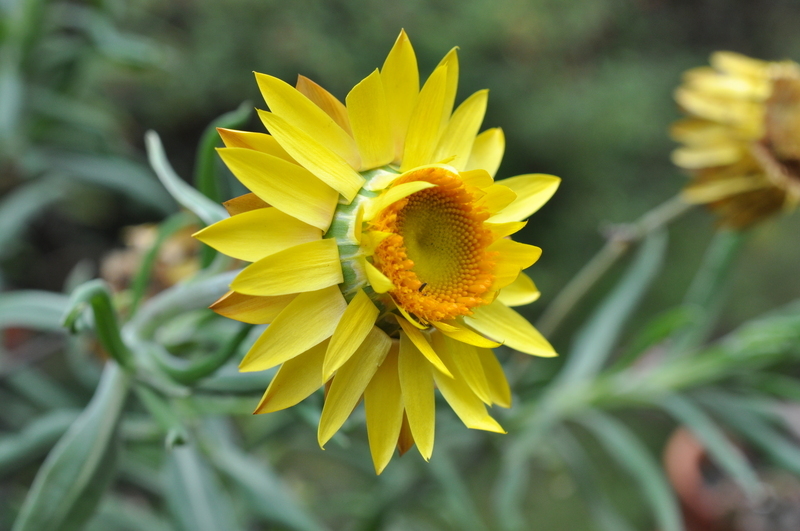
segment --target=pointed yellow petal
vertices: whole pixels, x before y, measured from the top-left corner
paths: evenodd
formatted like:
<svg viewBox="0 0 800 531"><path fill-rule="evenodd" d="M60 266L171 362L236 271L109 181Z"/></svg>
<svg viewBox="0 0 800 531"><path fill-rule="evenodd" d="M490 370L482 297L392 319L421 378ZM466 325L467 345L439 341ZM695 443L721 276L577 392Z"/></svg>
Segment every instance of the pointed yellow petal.
<svg viewBox="0 0 800 531"><path fill-rule="evenodd" d="M284 309L253 345L238 367L241 372L250 372L266 370L293 358L330 337L333 333L347 305L336 285L322 290L300 294Z"/></svg>
<svg viewBox="0 0 800 531"><path fill-rule="evenodd" d="M434 395L433 372L430 365L407 335L401 334L398 368L401 388L410 430L421 454L425 460L429 460L433 450L435 427L435 400Z"/></svg>
<svg viewBox="0 0 800 531"><path fill-rule="evenodd" d="M446 364L452 368L455 379L463 380L477 397L487 405L492 405L489 387L476 347L452 339L442 334L433 334L434 344L439 352L445 351Z"/></svg>
<svg viewBox="0 0 800 531"><path fill-rule="evenodd" d="M434 160L440 160L451 156L455 157L448 163L461 171L467 165L473 144L485 114L488 97L488 90L481 90L472 95L459 106L445 128L434 156Z"/></svg>
<svg viewBox="0 0 800 531"><path fill-rule="evenodd" d="M473 169L475 170L463 171L460 172L460 177L465 183L476 187L482 189L488 188L494 184L494 181L491 175L484 169Z"/></svg>
<svg viewBox="0 0 800 531"><path fill-rule="evenodd" d="M504 304L509 307L525 305L538 300L540 296L540 292L529 276L524 273L520 273L514 282L503 288L499 293L497 299Z"/></svg>
<svg viewBox="0 0 800 531"><path fill-rule="evenodd" d="M349 201L353 199L365 181L346 160L317 141L315 137L297 128L277 115L259 110L259 116L267 128L293 158L318 178L340 193Z"/></svg>
<svg viewBox="0 0 800 531"><path fill-rule="evenodd" d="M338 195L335 191L304 168L273 156L244 148L223 148L218 151L223 160L240 182L266 202L289 215L323 230L327 230L338 202Z"/></svg>
<svg viewBox="0 0 800 531"><path fill-rule="evenodd" d="M422 331L415 327L404 318L398 317L396 318L402 329L415 346L436 369L442 372L452 379L452 375L447 368L442 362L425 336Z"/></svg>
<svg viewBox="0 0 800 531"><path fill-rule="evenodd" d="M360 164L357 147L352 137L344 130L322 109L295 88L279 79L268 75L256 73L257 82L263 96L272 113L282 119L292 127L314 138L316 143L337 155L349 163L351 168L358 168ZM282 138L270 129L280 144L297 160L302 163L303 161L292 153Z"/></svg>
<svg viewBox="0 0 800 531"><path fill-rule="evenodd" d="M745 156L745 147L732 140L728 142L715 145L699 147L686 147L675 149L671 155L671 159L674 164L682 168L689 169L698 169L708 167L725 165L735 163Z"/></svg>
<svg viewBox="0 0 800 531"><path fill-rule="evenodd" d="M719 200L724 199L730 196L771 186L770 181L766 178L754 176L737 177L717 180L688 185L681 193L681 197L685 202L693 204L702 204Z"/></svg>
<svg viewBox="0 0 800 531"><path fill-rule="evenodd" d="M515 201L517 197L514 191L504 185L498 184L494 184L484 190L485 195L478 199L477 203L487 210L494 216L490 220L495 221L495 214L505 209Z"/></svg>
<svg viewBox="0 0 800 531"><path fill-rule="evenodd" d="M503 343L504 345L528 354L544 357L553 357L557 355L547 340L522 316L496 299L492 304L476 308L473 315L464 318L465 322L481 333Z"/></svg>
<svg viewBox="0 0 800 531"><path fill-rule="evenodd" d="M441 127L445 126L452 112L456 98L459 74L459 64L457 52L458 48L454 46L445 56L440 62L438 66L447 66L447 75L445 96L442 111L442 118Z"/></svg>
<svg viewBox="0 0 800 531"><path fill-rule="evenodd" d="M403 418L400 434L399 433L397 444L398 452L401 457L403 455L414 446L414 438L408 420L407 414L404 411Z"/></svg>
<svg viewBox="0 0 800 531"><path fill-rule="evenodd" d="M541 208L552 196L559 186L561 179L550 175L538 174L529 174L502 180L497 183L507 187L514 191L518 197L508 206L489 220L493 223L499 223L515 221L520 221L527 218Z"/></svg>
<svg viewBox="0 0 800 531"><path fill-rule="evenodd" d="M405 32L401 31L381 70L381 75L383 82L392 128L395 155L394 160L400 161L404 151L404 146L409 123L419 91L419 76L417 62L413 48Z"/></svg>
<svg viewBox="0 0 800 531"><path fill-rule="evenodd" d="M458 323L454 321L449 323L432 323L434 327L438 329L444 335L455 340L472 345L484 348L494 348L500 346L501 344L486 338Z"/></svg>
<svg viewBox="0 0 800 531"><path fill-rule="evenodd" d="M253 262L269 255L303 243L320 240L322 236L322 231L272 207L249 211L233 217L222 220L201 230L193 235L197 239L224 254L242 260Z"/></svg>
<svg viewBox="0 0 800 531"><path fill-rule="evenodd" d="M381 473L389 462L394 452L401 430L403 418L403 404L398 369L398 355L397 348L392 348L381 365L368 384L364 393L364 400L369 443L375 469L377 474Z"/></svg>
<svg viewBox="0 0 800 531"><path fill-rule="evenodd" d="M364 261L367 278L371 286L375 291L377 293L385 293L396 288L394 284L379 270L372 264L366 260Z"/></svg>
<svg viewBox="0 0 800 531"><path fill-rule="evenodd" d="M328 342L324 341L305 352L283 363L271 382L254 412L256 414L268 413L285 409L294 406L309 396L324 384L321 375L323 362Z"/></svg>
<svg viewBox="0 0 800 531"><path fill-rule="evenodd" d="M412 194L422 190L436 186L435 184L425 181L412 181L392 187L376 198L367 203L364 212L364 221L370 221L380 212L392 204Z"/></svg>
<svg viewBox="0 0 800 531"><path fill-rule="evenodd" d="M338 250L334 239L324 239L299 245L268 256L250 265L237 275L231 285L231 290L250 295L271 296L313 291L342 283L343 279Z"/></svg>
<svg viewBox="0 0 800 531"><path fill-rule="evenodd" d="M477 352L481 362L489 387L492 402L506 408L510 408L512 399L510 387L500 364L495 355L491 350L478 348Z"/></svg>
<svg viewBox="0 0 800 531"><path fill-rule="evenodd" d="M352 89L346 98L347 110L355 139L361 156L361 170L376 168L390 163L394 158L394 146L388 108L380 73L376 70Z"/></svg>
<svg viewBox="0 0 800 531"><path fill-rule="evenodd" d="M400 170L403 171L434 162L433 155L437 145L442 127L442 117L444 112L448 78L447 65L438 67L428 79L420 92L410 119L405 143L403 159Z"/></svg>
<svg viewBox="0 0 800 531"><path fill-rule="evenodd" d="M262 297L246 295L230 291L211 305L210 309L220 315L242 322L253 324L266 324L271 323L290 302L295 298L296 294L283 295L272 297Z"/></svg>
<svg viewBox="0 0 800 531"><path fill-rule="evenodd" d="M505 139L502 129L498 128L492 128L481 133L477 136L473 145L469 160L465 168L467 170L484 169L493 177L495 176L502 160L505 147Z"/></svg>
<svg viewBox="0 0 800 531"><path fill-rule="evenodd" d="M339 370L333 380L325 400L318 431L318 441L321 447L335 434L345 421L357 404L359 399L378 368L384 360L391 347L392 341L385 333L376 327L373 327L367 337L355 353L351 357Z"/></svg>
<svg viewBox="0 0 800 531"><path fill-rule="evenodd" d="M504 238L502 238L492 243L487 249L488 252L497 252L500 256L495 260L498 262L504 262L513 264L521 270L529 267L535 263L540 257L542 253L541 248Z"/></svg>
<svg viewBox="0 0 800 531"><path fill-rule="evenodd" d="M392 235L392 233L372 230L363 233L360 243L361 247L368 256L372 256L379 245L388 237Z"/></svg>
<svg viewBox="0 0 800 531"><path fill-rule="evenodd" d="M254 150L274 156L295 164L297 163L278 143L272 136L264 133L248 132L219 128L217 130L225 145L230 148L235 147Z"/></svg>
<svg viewBox="0 0 800 531"><path fill-rule="evenodd" d="M373 327L380 312L363 290L359 289L357 293L348 306L335 330L328 348L323 369L322 378L327 381L333 373L343 365L359 347Z"/></svg>
<svg viewBox="0 0 800 531"><path fill-rule="evenodd" d="M345 106L335 97L322 87L305 76L299 75L296 85L297 90L308 98L318 106L340 126L343 130L352 135L349 118Z"/></svg>
<svg viewBox="0 0 800 531"><path fill-rule="evenodd" d="M492 232L493 241L495 240L509 236L514 234L523 228L527 225L527 221L512 221L514 222L498 223L485 223L484 227Z"/></svg>
<svg viewBox="0 0 800 531"><path fill-rule="evenodd" d="M756 77L763 77L767 75L769 68L769 63L734 52L726 51L719 51L712 54L710 60L710 64L716 69L736 75L742 75Z"/></svg>
<svg viewBox="0 0 800 531"><path fill-rule="evenodd" d="M256 195L252 193L248 193L223 202L223 205L231 217L245 212L268 207L271 206Z"/></svg>
<svg viewBox="0 0 800 531"><path fill-rule="evenodd" d="M502 427L487 412L484 404L468 385L463 377L449 378L444 377L439 373L434 371L434 378L441 393L456 414L468 428L477 429L499 433L505 433ZM447 365L457 372L456 364L447 348L443 350L443 359L447 360Z"/></svg>

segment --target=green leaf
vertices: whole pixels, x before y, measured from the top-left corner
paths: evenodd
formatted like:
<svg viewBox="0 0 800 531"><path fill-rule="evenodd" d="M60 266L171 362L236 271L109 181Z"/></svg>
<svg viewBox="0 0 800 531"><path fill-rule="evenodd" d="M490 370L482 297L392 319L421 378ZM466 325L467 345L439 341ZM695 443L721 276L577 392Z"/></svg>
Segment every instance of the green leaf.
<svg viewBox="0 0 800 531"><path fill-rule="evenodd" d="M301 507L291 494L290 490L268 465L265 461L253 458L240 450L230 439L231 426L227 425L220 420L210 418L206 423L204 433L210 438L208 446L211 460L215 467L232 481L242 493L242 498L257 517L267 523L295 531L320 531L324 529L310 514Z"/></svg>
<svg viewBox="0 0 800 531"><path fill-rule="evenodd" d="M610 355L627 321L655 278L661 266L667 247L667 232L662 230L651 234L641 246L632 264L614 289L592 315L586 324L579 332L563 368L557 378L557 385L562 385L590 377L600 370Z"/></svg>
<svg viewBox="0 0 800 531"><path fill-rule="evenodd" d="M652 319L639 331L625 351L619 357L614 364L615 369L621 369L631 364L643 353L666 339L678 330L689 324L696 316L696 309L685 306L679 306L665 311Z"/></svg>
<svg viewBox="0 0 800 531"><path fill-rule="evenodd" d="M98 339L108 353L112 357L124 367L130 370L134 369L134 360L133 355L120 336L120 330L110 296L110 290L106 282L100 279L96 279L85 283L75 289L70 298L70 302L63 319L64 326L74 332L74 326L81 315L87 303L91 305L93 311L95 328Z"/></svg>
<svg viewBox="0 0 800 531"><path fill-rule="evenodd" d="M116 428L127 396L130 382L127 375L116 363L110 362L106 365L100 384L88 406L54 447L41 467L25 500L12 531L39 531L49 529L69 530L79 529L91 515L114 474L114 460L117 444Z"/></svg>
<svg viewBox="0 0 800 531"><path fill-rule="evenodd" d="M446 502L450 509L449 513L458 524L458 529L477 531L482 531L488 529L475 508L476 504L471 497L468 489L454 464L447 453L442 452L429 462L433 475L441 486Z"/></svg>
<svg viewBox="0 0 800 531"><path fill-rule="evenodd" d="M41 177L37 179L20 185L5 195L0 204L0 257L7 257L14 248L13 244L23 236L23 232L28 228L31 220L46 208L63 197L68 189L68 183L62 178L53 175Z"/></svg>
<svg viewBox="0 0 800 531"><path fill-rule="evenodd" d="M139 500L133 498L129 499L121 496L109 494L105 497L93 519L86 525L86 531L106 531L113 530L136 531L174 531L174 527L163 517L149 509Z"/></svg>
<svg viewBox="0 0 800 531"><path fill-rule="evenodd" d="M35 461L46 454L73 423L78 416L78 411L63 409L47 413L33 420L20 431L0 438L0 477L27 465Z"/></svg>
<svg viewBox="0 0 800 531"><path fill-rule="evenodd" d="M69 299L66 295L44 291L29 290L0 293L0 328L17 327L28 328L45 331L63 331L62 322L63 315L69 303Z"/></svg>
<svg viewBox="0 0 800 531"><path fill-rule="evenodd" d="M652 508L661 531L684 531L680 509L674 494L662 472L658 463L650 454L647 448L620 421L599 412L595 411L586 414L577 419L592 432L610 455L637 480L641 487L643 494Z"/></svg>
<svg viewBox="0 0 800 531"><path fill-rule="evenodd" d="M106 187L123 194L140 203L148 206L163 214L173 213L175 209L174 203L144 167L131 161L115 156L91 155L62 151L45 151L42 155L54 172L64 173L71 177L81 180L87 183Z"/></svg>
<svg viewBox="0 0 800 531"><path fill-rule="evenodd" d="M154 131L148 131L145 135L145 142L150 163L157 176L163 185L176 201L199 217L207 226L228 217L227 213L221 205L211 200L180 178L172 168L166 156L159 135Z"/></svg>
<svg viewBox="0 0 800 531"><path fill-rule="evenodd" d="M247 121L252 111L252 103L246 100L236 109L226 113L213 120L205 130L198 146L194 180L195 187L208 198L217 203L221 202L223 198L220 193L218 177L216 169L219 160L215 148L221 144L217 128L230 128L239 127Z"/></svg>
<svg viewBox="0 0 800 531"><path fill-rule="evenodd" d="M202 457L192 446L186 445L173 447L168 453L165 471L165 490L167 506L181 529L185 531L234 531L243 529L235 518L230 496L223 489L217 477L211 471Z"/></svg>
<svg viewBox="0 0 800 531"><path fill-rule="evenodd" d="M752 500L757 500L765 493L757 475L744 455L702 410L688 399L676 394L672 394L661 400L660 405L680 422L688 427L703 445L716 463L735 480Z"/></svg>

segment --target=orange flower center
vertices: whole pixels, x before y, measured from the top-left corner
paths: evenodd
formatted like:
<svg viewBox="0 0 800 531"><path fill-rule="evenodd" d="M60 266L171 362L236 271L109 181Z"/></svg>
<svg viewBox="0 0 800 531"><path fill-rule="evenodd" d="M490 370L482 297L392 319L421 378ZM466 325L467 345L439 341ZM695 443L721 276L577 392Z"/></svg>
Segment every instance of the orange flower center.
<svg viewBox="0 0 800 531"><path fill-rule="evenodd" d="M485 249L493 242L491 232L482 225L491 214L476 203L476 197L466 187L459 175L438 166L419 170L397 180L395 184L417 181L426 181L438 186L420 191L394 203L380 213L373 223L372 229L391 233L377 248L374 256L375 264L397 287L389 292L397 305L424 322L438 322L452 319L460 315L470 315L473 308L489 302L483 299L493 282L494 255Z"/></svg>

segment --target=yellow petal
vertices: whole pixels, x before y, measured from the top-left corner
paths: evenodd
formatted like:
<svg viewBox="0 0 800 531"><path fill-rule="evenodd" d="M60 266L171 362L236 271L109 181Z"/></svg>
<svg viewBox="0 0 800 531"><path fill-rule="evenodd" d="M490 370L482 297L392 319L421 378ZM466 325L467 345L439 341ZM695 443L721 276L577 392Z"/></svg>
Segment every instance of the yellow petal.
<svg viewBox="0 0 800 531"><path fill-rule="evenodd" d="M719 70L733 74L750 76L755 77L762 77L767 75L769 67L769 63L760 60L754 59L738 53L727 51L718 51L711 55L710 62L713 67Z"/></svg>
<svg viewBox="0 0 800 531"><path fill-rule="evenodd" d="M361 247L368 256L372 256L379 245L388 237L392 235L392 233L371 230L363 233L360 243Z"/></svg>
<svg viewBox="0 0 800 531"><path fill-rule="evenodd" d="M467 328L453 321L449 323L432 323L434 327L446 336L455 340L472 345L485 348L494 348L500 346L501 344L486 338Z"/></svg>
<svg viewBox="0 0 800 531"><path fill-rule="evenodd" d="M324 341L305 352L283 363L275 375L254 412L256 414L268 413L285 409L294 406L309 396L324 384L321 375L323 362L328 342Z"/></svg>
<svg viewBox="0 0 800 531"><path fill-rule="evenodd" d="M440 334L434 334L433 338L438 352L446 352L442 359L452 369L455 379L464 381L478 398L486 404L491 405L491 397L488 384L476 347L452 339Z"/></svg>
<svg viewBox="0 0 800 531"><path fill-rule="evenodd" d="M514 191L517 197L512 203L489 220L493 223L499 223L524 220L537 211L550 199L559 186L561 179L550 175L536 174L528 174L502 180L497 183L507 187Z"/></svg>
<svg viewBox="0 0 800 531"><path fill-rule="evenodd" d="M457 52L458 48L455 47L450 50L440 62L438 66L447 66L447 76L444 103L442 110L442 115L441 128L445 126L452 112L457 92L459 73L459 64Z"/></svg>
<svg viewBox="0 0 800 531"><path fill-rule="evenodd" d="M242 260L253 262L269 255L297 245L322 239L322 231L274 208L263 208L243 213L220 221L201 230L193 235L197 239L224 254Z"/></svg>
<svg viewBox="0 0 800 531"><path fill-rule="evenodd" d="M295 129L299 130L315 139L316 143L337 155L349 163L352 168L358 168L360 164L357 147L352 137L343 129L321 108L293 87L279 79L265 74L256 73L256 79L263 97L273 114L279 117ZM278 136L270 129L280 144L297 160L303 162L300 158L296 157L286 145L282 138Z"/></svg>
<svg viewBox="0 0 800 531"><path fill-rule="evenodd" d="M231 290L250 295L270 296L312 291L342 283L343 279L338 250L334 239L325 239L299 245L268 256L250 265L237 275L231 285Z"/></svg>
<svg viewBox="0 0 800 531"><path fill-rule="evenodd" d="M218 128L217 130L226 147L232 148L234 147L254 150L274 156L295 164L296 162L280 145L272 136L264 133L249 132Z"/></svg>
<svg viewBox="0 0 800 531"><path fill-rule="evenodd" d="M322 371L323 380L328 380L332 374L344 364L358 348L372 329L379 314L379 310L372 302L363 290L359 289L357 293L348 306L337 326L329 345Z"/></svg>
<svg viewBox="0 0 800 531"><path fill-rule="evenodd" d="M557 355L547 340L522 316L496 299L491 304L476 308L472 316L464 317L465 322L482 334L501 342L506 346L528 354L544 357L553 357Z"/></svg>
<svg viewBox="0 0 800 531"><path fill-rule="evenodd" d="M685 118L675 122L671 125L669 130L670 136L673 140L694 146L700 146L713 145L722 142L729 141L734 138L732 134L733 130L729 127L705 120L693 118Z"/></svg>
<svg viewBox="0 0 800 531"><path fill-rule="evenodd" d="M473 169L475 170L463 171L460 172L460 176L463 182L472 186L482 189L488 188L494 184L494 181L491 175L484 169Z"/></svg>
<svg viewBox="0 0 800 531"><path fill-rule="evenodd" d="M711 181L688 185L681 193L681 197L685 202L693 204L702 204L720 200L734 195L767 187L771 185L770 181L764 177L756 176L743 176L731 178Z"/></svg>
<svg viewBox="0 0 800 531"><path fill-rule="evenodd" d="M484 227L492 232L492 238L495 240L509 236L514 234L523 228L527 225L527 221L512 221L514 222L498 223L493 223L485 222Z"/></svg>
<svg viewBox="0 0 800 531"><path fill-rule="evenodd" d="M503 288L498 295L497 299L504 304L509 307L525 305L538 300L540 296L540 292L529 276L524 273L520 273L514 282Z"/></svg>
<svg viewBox="0 0 800 531"><path fill-rule="evenodd" d="M224 202L223 205L231 217L246 212L271 206L253 193L247 193Z"/></svg>
<svg viewBox="0 0 800 531"><path fill-rule="evenodd" d="M347 161L318 141L315 136L299 129L282 118L274 114L259 110L259 116L267 128L293 158L318 178L343 195L348 201L352 201L364 182L364 178L353 169L360 166L353 166Z"/></svg>
<svg viewBox="0 0 800 531"><path fill-rule="evenodd" d="M240 182L266 202L289 215L323 230L327 230L338 202L338 195L335 191L304 168L273 156L248 149L238 148L223 148L218 151L223 160Z"/></svg>
<svg viewBox="0 0 800 531"><path fill-rule="evenodd" d="M412 194L422 190L436 186L435 184L425 181L412 181L392 187L376 198L367 203L364 212L364 221L370 221L380 212L392 204Z"/></svg>
<svg viewBox="0 0 800 531"><path fill-rule="evenodd" d="M284 309L253 345L240 364L239 369L243 372L250 372L266 370L293 358L330 337L333 333L347 305L336 285L322 290L300 294Z"/></svg>
<svg viewBox="0 0 800 531"><path fill-rule="evenodd" d="M433 372L430 365L411 340L405 335L401 334L398 367L401 388L410 430L422 456L426 460L430 459L433 449L435 429L435 400L434 395Z"/></svg>
<svg viewBox="0 0 800 531"><path fill-rule="evenodd" d="M494 215L506 208L514 202L517 196L510 188L500 184L494 184L484 190L485 195L477 200L477 204L488 210L488 212L494 216L490 220L496 221Z"/></svg>
<svg viewBox="0 0 800 531"><path fill-rule="evenodd" d="M409 338L416 347L435 368L452 378L452 375L447 368L442 362L424 334L405 319L397 316L397 320L406 336ZM404 334L400 334L402 339Z"/></svg>
<svg viewBox="0 0 800 531"><path fill-rule="evenodd" d="M462 103L455 112L445 128L433 159L438 160L453 156L449 164L460 170L465 168L468 162L472 147L485 114L488 97L488 90L482 90L475 93Z"/></svg>
<svg viewBox="0 0 800 531"><path fill-rule="evenodd" d="M347 109L354 136L361 156L361 170L376 168L390 163L394 158L394 145L388 108L380 73L376 70L351 90L346 99Z"/></svg>
<svg viewBox="0 0 800 531"><path fill-rule="evenodd" d="M763 107L761 103L747 100L715 97L686 87L680 87L675 92L675 98L681 107L698 117L724 124L740 127L747 131L751 131L755 135L763 130Z"/></svg>
<svg viewBox="0 0 800 531"><path fill-rule="evenodd" d="M403 418L400 434L399 433L397 444L398 452L401 457L403 455L414 446L414 439L406 413L404 411ZM431 381L431 387L433 385Z"/></svg>
<svg viewBox="0 0 800 531"><path fill-rule="evenodd" d="M379 270L372 264L366 260L364 261L367 278L371 286L375 291L377 293L385 293L396 288L394 284Z"/></svg>
<svg viewBox="0 0 800 531"><path fill-rule="evenodd" d="M411 115L414 108L419 91L419 78L417 62L413 48L405 32L402 30L382 67L381 72L392 129L395 156L394 160L400 161L403 155L405 140Z"/></svg>
<svg viewBox="0 0 800 531"><path fill-rule="evenodd" d="M230 291L211 305L210 309L220 315L242 322L253 324L266 324L271 323L290 302L295 298L296 294L285 295L270 297L258 297Z"/></svg>
<svg viewBox="0 0 800 531"><path fill-rule="evenodd" d="M442 126L442 117L444 112L448 78L447 65L438 66L428 79L420 92L410 119L405 143L403 159L400 170L404 171L433 162L433 157L439 138Z"/></svg>
<svg viewBox="0 0 800 531"><path fill-rule="evenodd" d="M352 135L349 118L345 106L335 97L322 87L305 76L299 75L296 85L297 90L307 97L319 107L339 125L343 130Z"/></svg>
<svg viewBox="0 0 800 531"><path fill-rule="evenodd" d="M389 462L394 452L401 430L403 418L403 404L398 373L398 355L397 348L392 348L368 384L364 393L364 400L369 443L375 469L377 474L381 473Z"/></svg>
<svg viewBox="0 0 800 531"><path fill-rule="evenodd" d="M715 145L679 148L674 150L671 155L671 159L674 164L682 168L689 169L699 169L709 167L720 166L734 163L740 160L746 154L744 146L731 141Z"/></svg>
<svg viewBox="0 0 800 531"><path fill-rule="evenodd" d="M491 350L478 348L477 352L483 366L484 371L489 387L492 402L506 408L510 408L512 399L510 387L500 364L495 355Z"/></svg>
<svg viewBox="0 0 800 531"><path fill-rule="evenodd" d="M502 129L498 128L493 128L480 133L476 138L472 148L469 160L465 169L470 170L481 169L485 170L493 177L495 176L502 160L505 147L505 139Z"/></svg>
<svg viewBox="0 0 800 531"><path fill-rule="evenodd" d="M542 253L541 248L504 238L492 243L486 250L490 252L498 252L499 256L496 261L511 263L520 268L520 270L528 268L536 262L540 257Z"/></svg>
<svg viewBox="0 0 800 531"><path fill-rule="evenodd" d="M318 441L321 447L335 434L345 421L357 404L359 399L389 351L392 343L391 339L377 327L373 327L367 337L356 352L351 357L339 370L333 380L326 397L318 429Z"/></svg>
<svg viewBox="0 0 800 531"><path fill-rule="evenodd" d="M468 428L477 429L499 433L505 433L502 427L487 412L484 404L481 400L472 390L463 378L447 378L434 371L434 378L441 393L456 414ZM455 363L447 349L444 349L443 358L447 360L447 365L457 372Z"/></svg>

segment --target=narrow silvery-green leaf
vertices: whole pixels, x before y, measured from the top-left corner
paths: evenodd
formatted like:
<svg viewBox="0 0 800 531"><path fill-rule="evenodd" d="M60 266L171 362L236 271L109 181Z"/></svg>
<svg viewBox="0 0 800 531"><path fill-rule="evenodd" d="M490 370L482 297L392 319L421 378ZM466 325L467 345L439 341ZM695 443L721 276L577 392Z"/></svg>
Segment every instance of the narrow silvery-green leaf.
<svg viewBox="0 0 800 531"><path fill-rule="evenodd" d="M700 441L709 453L713 460L736 481L753 500L757 500L764 492L756 473L750 465L743 453L734 445L705 412L688 399L676 394L672 394L661 400L660 405L680 422L687 426Z"/></svg>
<svg viewBox="0 0 800 531"><path fill-rule="evenodd" d="M14 243L21 238L33 218L46 208L65 196L68 186L67 180L48 176L43 176L31 181L25 182L4 195L0 205L0 256L6 257L15 247Z"/></svg>
<svg viewBox="0 0 800 531"><path fill-rule="evenodd" d="M663 531L684 531L680 508L674 493L670 487L658 463L650 454L647 448L620 421L596 411L582 416L578 420L591 431L609 454L636 479L642 489L642 493L652 508L659 528Z"/></svg>
<svg viewBox="0 0 800 531"><path fill-rule="evenodd" d="M141 501L132 497L130 499L110 494L104 498L93 519L86 526L85 531L106 531L113 530L136 531L174 531L174 527L168 522L164 516L158 514Z"/></svg>
<svg viewBox="0 0 800 531"><path fill-rule="evenodd" d="M49 529L79 529L90 516L114 474L114 457L117 444L116 429L129 389L129 377L116 363L110 362L106 365L100 384L88 406L54 447L41 467L27 496L12 531L39 531Z"/></svg>
<svg viewBox="0 0 800 531"><path fill-rule="evenodd" d="M180 528L185 531L236 531L242 529L241 525L236 521L229 494L225 492L219 480L212 472L203 458L191 444L173 447L168 453L165 474L165 493L168 507Z"/></svg>
<svg viewBox="0 0 800 531"><path fill-rule="evenodd" d="M624 326L656 276L662 264L667 245L667 232L662 230L653 233L645 240L629 268L622 279L596 310L578 334L561 372L557 378L558 385L589 377L597 373L611 354Z"/></svg>
<svg viewBox="0 0 800 531"><path fill-rule="evenodd" d="M79 411L64 409L47 413L33 420L17 433L0 437L0 477L28 464L45 455L61 437L78 416Z"/></svg>
<svg viewBox="0 0 800 531"><path fill-rule="evenodd" d="M175 172L168 161L158 134L154 131L148 131L145 136L145 140L150 164L163 185L176 201L199 217L207 226L228 217L225 209L219 204L211 200L180 178Z"/></svg>
<svg viewBox="0 0 800 531"><path fill-rule="evenodd" d="M20 327L46 331L62 331L62 317L68 305L69 298L61 294L43 291L27 290L21 291L0 293L0 328L13 327Z"/></svg>

